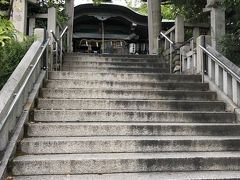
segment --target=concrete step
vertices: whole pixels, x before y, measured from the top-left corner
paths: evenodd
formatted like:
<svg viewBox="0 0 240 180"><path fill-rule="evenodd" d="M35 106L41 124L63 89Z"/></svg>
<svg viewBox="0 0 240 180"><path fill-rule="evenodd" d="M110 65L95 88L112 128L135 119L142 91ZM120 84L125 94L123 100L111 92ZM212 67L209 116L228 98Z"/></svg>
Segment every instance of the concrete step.
<svg viewBox="0 0 240 180"><path fill-rule="evenodd" d="M27 155L19 156L13 160L13 167L12 169L13 175L37 175L35 174L50 175L58 174L56 175L77 174L97 174L112 173L145 172L187 171L240 171L240 152L179 152L169 153L163 152L165 153L123 153L77 154L45 155Z"/></svg>
<svg viewBox="0 0 240 180"><path fill-rule="evenodd" d="M193 171L191 172L163 172L141 173L126 173L104 174L95 175L93 174L85 175L56 175L24 176L14 176L14 180L124 180L177 180L239 180L240 178L240 172L238 171Z"/></svg>
<svg viewBox="0 0 240 180"><path fill-rule="evenodd" d="M134 68L134 67L143 68L166 68L168 67L166 63L154 62L129 62L125 61L121 62L112 62L104 61L106 62L96 61L82 61L74 60L74 59L72 60L64 61L63 64L65 66L83 67L93 67L97 68L102 67L108 67L106 68L117 67Z"/></svg>
<svg viewBox="0 0 240 180"><path fill-rule="evenodd" d="M201 76L199 75L180 75L168 74L164 74L158 73L160 74L152 73L100 73L88 72L88 73L60 71L51 71L53 72L49 72L49 79L53 79L70 80L68 79L83 80L89 81L93 80L108 81L122 81L137 82L135 81L142 82L173 82L171 83L178 82L201 82Z"/></svg>
<svg viewBox="0 0 240 180"><path fill-rule="evenodd" d="M171 100L172 101L166 100L129 100L95 99L38 99L38 109L53 109L57 110L63 109L74 110L89 109L104 110L108 109L117 110L149 110L153 111L154 110L158 110L191 111L225 111L225 105L223 102L215 101L183 101L175 100L177 101Z"/></svg>
<svg viewBox="0 0 240 180"><path fill-rule="evenodd" d="M100 136L98 137L44 137L26 138L21 141L20 145L20 149L23 153L32 154L70 154L77 153L75 154L84 153L142 153L171 152L210 152L233 151L240 151L240 136L235 136L229 137L225 136L215 136L211 137L207 136L136 136L110 136L104 137Z"/></svg>
<svg viewBox="0 0 240 180"><path fill-rule="evenodd" d="M161 83L153 82L141 82L135 81L137 82L121 81L90 81L78 80L75 79L71 80L48 80L44 85L48 88L97 88L101 89L101 88L122 89L140 89L145 90L143 89L148 89L155 90L153 89L164 90L191 90L206 91L210 88L209 87L207 83L198 83L200 82L192 83L185 83L183 82L177 83L159 82Z"/></svg>
<svg viewBox="0 0 240 180"><path fill-rule="evenodd" d="M63 65L62 70L64 71L81 72L93 72L110 73L167 73L169 72L169 68L145 68L139 67L141 68L135 67L122 67L124 66L118 67L88 67L90 66L83 67L79 67L72 65L74 66Z"/></svg>
<svg viewBox="0 0 240 180"><path fill-rule="evenodd" d="M240 125L228 123L191 123L140 123L134 122L130 123L126 123L118 122L120 123L108 122L81 122L75 123L71 122L65 123L61 122L49 123L42 122L40 123L30 123L28 129L28 136L38 136L42 137L49 136L65 136L69 137L80 136L239 136L240 134L240 130L239 132Z"/></svg>
<svg viewBox="0 0 240 180"><path fill-rule="evenodd" d="M158 57L141 56L135 57L137 56L120 57L108 56L83 56L73 55L67 56L65 54L64 58L64 62L75 60L73 61L89 61L106 62L147 62L145 63L154 62L161 62L165 63L166 61Z"/></svg>
<svg viewBox="0 0 240 180"><path fill-rule="evenodd" d="M193 100L197 101L202 100L206 100L211 101L216 100L216 94L215 92L205 91L174 91L168 90L164 91L150 90L123 90L101 89L58 89L48 88L45 88L41 89L41 96L45 98L65 98L63 99L70 98L74 99L83 98L92 98L96 99L96 98L123 99L146 99L151 100L149 99L168 100Z"/></svg>
<svg viewBox="0 0 240 180"><path fill-rule="evenodd" d="M234 113L220 112L208 112L202 111L204 112L198 111L194 112L180 111L136 111L121 110L123 111L115 110L58 110L34 110L34 120L44 122L74 122L78 121L83 122L97 122L95 121L104 122L112 122L110 121L119 122L170 122L168 123L175 122L173 123L180 122L184 123L189 122L203 122L207 123L216 122L235 122L236 118Z"/></svg>

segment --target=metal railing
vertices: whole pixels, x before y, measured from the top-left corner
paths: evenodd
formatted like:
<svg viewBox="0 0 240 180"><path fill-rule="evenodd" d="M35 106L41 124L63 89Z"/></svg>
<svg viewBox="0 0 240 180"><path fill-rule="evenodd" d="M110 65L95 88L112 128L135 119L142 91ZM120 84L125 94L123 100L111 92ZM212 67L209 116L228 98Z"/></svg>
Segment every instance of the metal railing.
<svg viewBox="0 0 240 180"><path fill-rule="evenodd" d="M35 63L31 65L30 66L31 69L26 78L22 84L18 92L16 93L14 98L12 102L6 115L3 119L4 120L0 121L0 131L1 129L4 125L12 113L12 112L15 108L15 106L19 100L23 93L25 89L25 88L33 74L41 59L49 43L50 39L48 39L45 43L41 48L42 48L40 53Z"/></svg>
<svg viewBox="0 0 240 180"><path fill-rule="evenodd" d="M51 29L50 32L51 33L54 40L55 41L51 42L55 44L55 47L53 44L52 53L53 54L55 54L55 70L62 70L63 55L65 51L63 44L63 38L66 33L68 29L68 26L66 26L59 37L58 39L56 35ZM51 69L52 70L53 70L52 66Z"/></svg>
<svg viewBox="0 0 240 180"><path fill-rule="evenodd" d="M173 69L173 53L178 50L180 50L180 48L190 43L195 39L192 37L184 42L180 44L179 43L177 47L176 45L167 35L162 32L160 32L160 37L163 37L168 43L169 41L169 61L170 69L170 73L172 73ZM181 54L180 57L180 74L182 71L182 63ZM174 30L172 27L172 31ZM170 33L172 32L168 32L168 34Z"/></svg>
<svg viewBox="0 0 240 180"><path fill-rule="evenodd" d="M38 83L42 83L43 79L47 77L47 72L46 74L48 63L48 58L47 56L50 39L45 40L43 39L39 39L33 43L12 74L0 92L0 98L3 106L0 107L0 134L1 138L0 145L0 180L4 177L11 154L14 153L17 144L17 140L21 138L23 126L29 115L31 107L34 103L33 99L38 92L41 85Z"/></svg>
<svg viewBox="0 0 240 180"><path fill-rule="evenodd" d="M170 73L172 73L172 69L173 57L173 53L175 50L175 45L173 41L169 38L162 32L160 32L160 38L162 36L163 37L168 41L170 45L170 47L169 52L170 50L169 54L170 52L169 63Z"/></svg>

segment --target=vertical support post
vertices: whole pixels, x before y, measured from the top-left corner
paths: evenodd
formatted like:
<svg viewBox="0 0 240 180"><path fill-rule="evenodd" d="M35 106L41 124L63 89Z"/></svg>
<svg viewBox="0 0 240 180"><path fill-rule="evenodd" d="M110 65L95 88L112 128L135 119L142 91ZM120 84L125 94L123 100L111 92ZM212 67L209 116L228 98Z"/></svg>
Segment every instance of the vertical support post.
<svg viewBox="0 0 240 180"><path fill-rule="evenodd" d="M45 29L41 28L38 28L34 29L34 34L38 41L39 40L45 42L47 38L47 34ZM48 68L48 54L47 56L48 51L46 47L45 55L43 55L42 68L43 70L47 70Z"/></svg>
<svg viewBox="0 0 240 180"><path fill-rule="evenodd" d="M208 59L208 75L210 79L214 82L215 82L215 63L209 56Z"/></svg>
<svg viewBox="0 0 240 180"><path fill-rule="evenodd" d="M148 27L149 45L149 54L151 55L158 54L158 37L161 30L161 10L160 6L161 4L161 0L149 0L148 3Z"/></svg>
<svg viewBox="0 0 240 180"><path fill-rule="evenodd" d="M173 55L173 46L174 45L170 44L170 62L169 60L170 73L172 73L172 69Z"/></svg>
<svg viewBox="0 0 240 180"><path fill-rule="evenodd" d="M210 44L211 44L211 37L209 36L199 36L197 39L196 50L197 48L197 55L196 72L200 74L202 73L203 69L202 69L204 65L203 63L204 59L204 54L202 50L199 46L200 45L205 46L205 43Z"/></svg>
<svg viewBox="0 0 240 180"><path fill-rule="evenodd" d="M223 71L221 67L216 63L215 64L215 83L222 91L223 85Z"/></svg>
<svg viewBox="0 0 240 180"><path fill-rule="evenodd" d="M69 19L68 20L67 24L68 28L67 37L67 52L69 53L73 51L73 28L74 12L74 0L66 0L65 3L65 11L68 16Z"/></svg>
<svg viewBox="0 0 240 180"><path fill-rule="evenodd" d="M34 31L36 19L35 17L30 17L29 20L29 36L32 36L34 33Z"/></svg>
<svg viewBox="0 0 240 180"><path fill-rule="evenodd" d="M184 33L185 35L184 28L184 18L182 16L178 15L175 20L175 44L177 45L179 43L183 43L185 38Z"/></svg>
<svg viewBox="0 0 240 180"><path fill-rule="evenodd" d="M233 78L232 80L232 84L233 96L233 102L240 106L240 83L238 82Z"/></svg>
<svg viewBox="0 0 240 180"><path fill-rule="evenodd" d="M196 44L196 40L200 35L200 28L198 27L194 27L193 32L193 44L195 45Z"/></svg>
<svg viewBox="0 0 240 180"><path fill-rule="evenodd" d="M49 58L50 60L50 65L52 71L53 69L53 64L54 48L55 44L54 46L54 39L52 33L50 31L52 30L53 33L56 33L56 19L57 21L56 13L56 9L54 7L48 8L48 25L47 29L49 34L50 39L51 37L50 44L51 49ZM56 57L57 55L57 51L56 52ZM57 50L57 48L55 49Z"/></svg>
<svg viewBox="0 0 240 180"><path fill-rule="evenodd" d="M15 28L16 29L21 33L18 36L18 38L21 42L23 39L23 35L26 35L27 19L27 0L13 0L13 12L12 16L13 24Z"/></svg>
<svg viewBox="0 0 240 180"><path fill-rule="evenodd" d="M56 13L56 8L52 7L51 7L49 8L48 9L48 25L47 29L49 33L49 37L51 37L51 45L53 42L53 38L51 32L50 34L51 29L56 35L56 22L57 18Z"/></svg>
<svg viewBox="0 0 240 180"><path fill-rule="evenodd" d="M101 26L102 24L102 29L101 27L102 31L102 53L104 53L105 49L105 41L104 32L105 34L104 30L105 32L104 27L104 23L102 19L101 23L102 22Z"/></svg>
<svg viewBox="0 0 240 180"><path fill-rule="evenodd" d="M170 45L169 40L168 42L165 38L164 43L164 50L166 50L170 48Z"/></svg>
<svg viewBox="0 0 240 180"><path fill-rule="evenodd" d="M233 96L232 91L232 78L224 69L223 72L223 90L225 94L232 98L232 94Z"/></svg>
<svg viewBox="0 0 240 180"><path fill-rule="evenodd" d="M171 74L173 70L173 62L174 54L173 56L174 50L173 44L170 43L169 59L170 71ZM175 31L172 31L170 34L170 40L174 42L175 42Z"/></svg>
<svg viewBox="0 0 240 180"><path fill-rule="evenodd" d="M212 47L219 51L219 45L218 43L220 38L225 35L225 11L221 6L220 8L219 3L218 5L219 0L207 0L207 3L206 10L210 10L211 16L211 31L212 43Z"/></svg>
<svg viewBox="0 0 240 180"><path fill-rule="evenodd" d="M219 50L219 46L218 43L221 37L225 35L225 11L221 8L212 8L211 13L211 28L212 44L213 48L216 48L214 49Z"/></svg>
<svg viewBox="0 0 240 180"><path fill-rule="evenodd" d="M60 44L60 72L62 70L62 66L63 54L63 40L61 37Z"/></svg>

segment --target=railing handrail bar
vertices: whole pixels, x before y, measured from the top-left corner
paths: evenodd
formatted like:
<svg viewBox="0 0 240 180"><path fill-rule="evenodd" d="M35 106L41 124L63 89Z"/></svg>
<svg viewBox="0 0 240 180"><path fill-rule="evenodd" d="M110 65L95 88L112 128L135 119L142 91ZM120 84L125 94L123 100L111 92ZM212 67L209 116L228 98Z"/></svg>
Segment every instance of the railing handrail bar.
<svg viewBox="0 0 240 180"><path fill-rule="evenodd" d="M50 39L48 39L42 47L41 45L42 49L41 52L38 57L35 63L31 68L31 70L28 74L28 75L24 81L18 92L14 98L12 103L11 104L7 114L4 118L0 123L0 131L1 129L4 125L11 114L12 111L15 105L19 99L22 93L23 92L26 85L31 77L31 76L33 73L41 58L45 50L49 43Z"/></svg>
<svg viewBox="0 0 240 180"><path fill-rule="evenodd" d="M61 24L57 18L56 21L56 22L60 29L62 30L63 28Z"/></svg>
<svg viewBox="0 0 240 180"><path fill-rule="evenodd" d="M175 25L172 27L164 33L166 36L171 33L171 32L175 30Z"/></svg>
<svg viewBox="0 0 240 180"><path fill-rule="evenodd" d="M170 44L174 45L174 42L167 37L163 32L160 32L160 35L164 37L166 40L170 42Z"/></svg>
<svg viewBox="0 0 240 180"><path fill-rule="evenodd" d="M193 37L190 38L181 44L179 47L178 47L174 49L177 50L184 46L190 42L195 38Z"/></svg>
<svg viewBox="0 0 240 180"><path fill-rule="evenodd" d="M68 29L68 26L66 26L61 34L59 38L59 40L62 39L63 35L65 34Z"/></svg>
<svg viewBox="0 0 240 180"><path fill-rule="evenodd" d="M214 61L215 61L219 64L221 65L219 66L223 66L221 67L227 69L228 72L235 77L238 82L240 83L240 76L233 71L227 66L216 57L209 51L201 45L198 46L206 53L214 59Z"/></svg>
<svg viewBox="0 0 240 180"><path fill-rule="evenodd" d="M59 43L58 40L58 39L53 31L54 30L50 30L50 32L52 35L54 39L57 43Z"/></svg>

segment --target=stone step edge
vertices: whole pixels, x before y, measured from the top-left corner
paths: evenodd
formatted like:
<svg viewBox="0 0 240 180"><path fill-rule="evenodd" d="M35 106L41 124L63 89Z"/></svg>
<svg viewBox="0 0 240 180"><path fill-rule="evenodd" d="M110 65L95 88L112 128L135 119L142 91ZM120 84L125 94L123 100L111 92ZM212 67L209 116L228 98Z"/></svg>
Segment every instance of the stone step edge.
<svg viewBox="0 0 240 180"><path fill-rule="evenodd" d="M18 161L26 162L31 161L41 161L70 160L80 161L83 160L102 160L107 159L105 160L118 159L143 159L141 160L148 159L176 159L207 158L240 158L240 151L226 151L224 152L170 152L148 153L94 153L88 154L84 153L80 154L69 154L66 156L65 154L49 155L25 155L16 157L13 161L15 162Z"/></svg>
<svg viewBox="0 0 240 180"><path fill-rule="evenodd" d="M64 142L65 141L72 142L77 141L81 141L85 142L94 141L108 142L117 141L227 141L236 140L240 141L240 136L224 136L218 135L220 136L92 136L88 137L84 136L77 137L73 136L69 137L63 136L55 136L47 137L49 136L43 137L30 137L24 138L21 142L21 143L30 142L40 142L49 141L53 142L58 141Z"/></svg>
<svg viewBox="0 0 240 180"><path fill-rule="evenodd" d="M67 73L74 74L108 74L112 75L116 74L123 75L150 75L159 76L157 75L162 76L178 77L196 77L201 78L201 75L183 75L185 74L179 75L175 74L163 73L116 73L118 72L114 73L100 72L81 72L65 71L49 71L49 73L54 73L58 74L65 73L69 74Z"/></svg>
<svg viewBox="0 0 240 180"><path fill-rule="evenodd" d="M96 175L98 174L78 175L50 175L28 176L14 176L14 180L52 180L50 179L59 180L67 180L65 179L77 180L81 179L82 180L132 180L239 180L240 178L240 171L190 171L188 172L166 172L134 173L122 173L108 174L104 174Z"/></svg>
<svg viewBox="0 0 240 180"><path fill-rule="evenodd" d="M120 91L121 91L130 92L128 91L137 92L135 91L140 92L163 92L180 93L185 93L189 92L198 93L211 93L215 94L217 92L209 90L205 91L193 90L165 90L149 89L119 89L103 88L54 88L44 87L46 88L41 88L41 90L54 90L58 91L56 90L66 91L79 90L83 90L87 91L88 90L105 91L113 91L111 92L117 91L115 92Z"/></svg>

